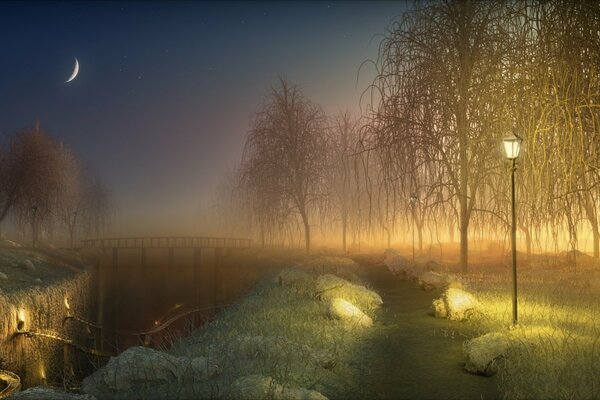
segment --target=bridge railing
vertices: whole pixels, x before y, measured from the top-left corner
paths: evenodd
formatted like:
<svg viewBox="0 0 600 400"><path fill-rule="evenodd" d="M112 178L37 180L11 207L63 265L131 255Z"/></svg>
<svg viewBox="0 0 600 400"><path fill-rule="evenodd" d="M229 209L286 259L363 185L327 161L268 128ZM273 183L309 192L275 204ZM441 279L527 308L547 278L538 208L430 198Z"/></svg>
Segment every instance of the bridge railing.
<svg viewBox="0 0 600 400"><path fill-rule="evenodd" d="M240 238L197 237L172 237L131 237L109 238L98 238L81 240L83 247L107 249L115 248L124 249L155 248L250 248L253 240Z"/></svg>

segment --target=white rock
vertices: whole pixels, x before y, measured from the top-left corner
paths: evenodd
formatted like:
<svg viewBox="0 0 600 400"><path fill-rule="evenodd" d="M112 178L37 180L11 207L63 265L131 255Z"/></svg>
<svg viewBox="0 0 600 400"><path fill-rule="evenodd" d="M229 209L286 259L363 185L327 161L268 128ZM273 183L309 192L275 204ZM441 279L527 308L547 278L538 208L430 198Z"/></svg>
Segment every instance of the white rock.
<svg viewBox="0 0 600 400"><path fill-rule="evenodd" d="M4 281L8 280L8 276L4 273L0 272L0 280L4 280Z"/></svg>
<svg viewBox="0 0 600 400"><path fill-rule="evenodd" d="M421 274L418 278L418 283L421 288L425 290L431 290L436 288L441 289L449 287L462 288L462 285L460 281L457 276L430 271L428 271Z"/></svg>
<svg viewBox="0 0 600 400"><path fill-rule="evenodd" d="M116 392L130 392L170 382L180 383L189 382L205 381L218 373L218 367L203 357L178 357L148 348L139 346L130 348L116 357L112 357L106 365L83 380L82 391L100 398L114 397Z"/></svg>
<svg viewBox="0 0 600 400"><path fill-rule="evenodd" d="M277 280L280 285L293 286L299 286L303 284L314 284L314 278L309 274L297 268L285 268L280 271L277 277Z"/></svg>
<svg viewBox="0 0 600 400"><path fill-rule="evenodd" d="M383 303L381 297L375 292L361 285L354 284L346 280L331 274L326 274L318 277L316 288L316 293L319 298L324 301L330 301L336 298L342 298L350 302L363 309L370 310L380 307Z"/></svg>
<svg viewBox="0 0 600 400"><path fill-rule="evenodd" d="M450 287L444 292L441 298L433 301L432 306L437 317L444 317L453 320L460 321L468 319L480 308L480 304L473 295L459 288Z"/></svg>
<svg viewBox="0 0 600 400"><path fill-rule="evenodd" d="M30 272L34 272L35 271L35 267L31 260L27 259L26 259L19 264L20 267Z"/></svg>
<svg viewBox="0 0 600 400"><path fill-rule="evenodd" d="M413 267L412 263L410 263L408 259L400 255L396 250L390 249L386 249L384 256L384 263L392 274L406 274L409 269Z"/></svg>
<svg viewBox="0 0 600 400"><path fill-rule="evenodd" d="M492 332L465 342L463 346L464 352L467 357L467 361L465 365L465 369L472 373L481 375L490 376L497 372L497 364L498 360L504 357L509 349L511 344L509 339L506 334L498 332Z"/></svg>
<svg viewBox="0 0 600 400"><path fill-rule="evenodd" d="M356 324L360 326L368 327L372 326L373 322L371 318L365 314L357 307L351 303L341 298L335 298L331 300L328 309L328 314L333 318L338 319Z"/></svg>

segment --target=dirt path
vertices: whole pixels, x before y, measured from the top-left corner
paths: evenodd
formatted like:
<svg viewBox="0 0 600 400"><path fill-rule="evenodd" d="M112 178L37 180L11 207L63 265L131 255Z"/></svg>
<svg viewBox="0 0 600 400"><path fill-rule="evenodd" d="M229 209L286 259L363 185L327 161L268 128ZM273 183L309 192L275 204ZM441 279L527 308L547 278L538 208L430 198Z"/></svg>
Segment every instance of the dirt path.
<svg viewBox="0 0 600 400"><path fill-rule="evenodd" d="M489 378L471 375L463 371L464 357L461 346L465 339L455 332L465 328L461 323L435 318L430 313L431 300L438 296L440 292L426 292L418 289L413 282L403 281L391 275L384 266L370 266L367 277L373 288L381 294L384 304L382 311L371 336L360 350L363 354L364 364L360 366L361 376L357 378L363 382L361 393L354 393L353 397L363 398L410 399L493 399L500 398L495 378Z"/></svg>

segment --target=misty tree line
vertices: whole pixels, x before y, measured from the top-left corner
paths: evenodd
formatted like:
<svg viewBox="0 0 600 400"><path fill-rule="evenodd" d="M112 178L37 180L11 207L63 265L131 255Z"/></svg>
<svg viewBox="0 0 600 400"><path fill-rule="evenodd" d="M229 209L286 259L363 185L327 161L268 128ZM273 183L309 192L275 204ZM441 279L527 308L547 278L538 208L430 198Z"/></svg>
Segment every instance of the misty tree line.
<svg viewBox="0 0 600 400"><path fill-rule="evenodd" d="M418 2L388 27L379 45L378 58L369 62L377 74L363 94L364 114L357 120L346 113L333 118L327 117L320 106L306 99L299 88L283 80L272 90L252 122L241 165L221 191L218 210L236 232L247 232L262 242L303 240L309 250L312 231L341 232L344 249L348 231L390 244L395 234L407 234L414 218L419 250L426 236L430 243L459 234L461 267L467 269L469 234L485 238L505 238L509 230L510 195L509 178L510 165L501 148L501 139L514 132L524 139L517 172L517 195L518 229L528 251L557 251L565 239L574 250L582 232L591 232L594 256L599 258L600 142L600 2L563 0L497 1L448 1ZM418 200L413 206L409 199L414 193Z"/></svg>
<svg viewBox="0 0 600 400"><path fill-rule="evenodd" d="M77 233L97 235L107 222L110 214L110 203L107 190L100 180L78 159L72 149L63 143L54 140L36 123L34 127L23 129L7 138L0 148L0 225L5 226L7 220L13 223L17 230L27 242L31 241L33 245L41 240L47 241L63 234L67 235L71 247L75 246L74 240Z"/></svg>

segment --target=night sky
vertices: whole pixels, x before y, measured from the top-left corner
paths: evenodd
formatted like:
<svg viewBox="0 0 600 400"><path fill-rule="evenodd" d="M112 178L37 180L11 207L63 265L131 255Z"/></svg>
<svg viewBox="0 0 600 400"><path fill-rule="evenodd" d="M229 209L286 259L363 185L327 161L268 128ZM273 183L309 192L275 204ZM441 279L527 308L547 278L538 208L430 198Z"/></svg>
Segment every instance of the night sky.
<svg viewBox="0 0 600 400"><path fill-rule="evenodd" d="M74 147L80 158L93 168L110 189L117 211L113 229L114 234L184 234L201 231L196 219L201 205L210 203L217 184L239 161L251 118L270 88L281 76L302 87L310 99L321 104L330 116L344 109L359 113L359 96L373 76L372 69L363 69L356 84L359 66L365 60L376 56L379 39L373 36L382 33L392 18L400 14L407 5L403 2L255 2L227 3L216 2L54 3L33 2L29 3L0 3L0 134L6 136L39 120L50 135ZM73 69L75 56L80 60L80 73L72 83L64 84Z"/></svg>

